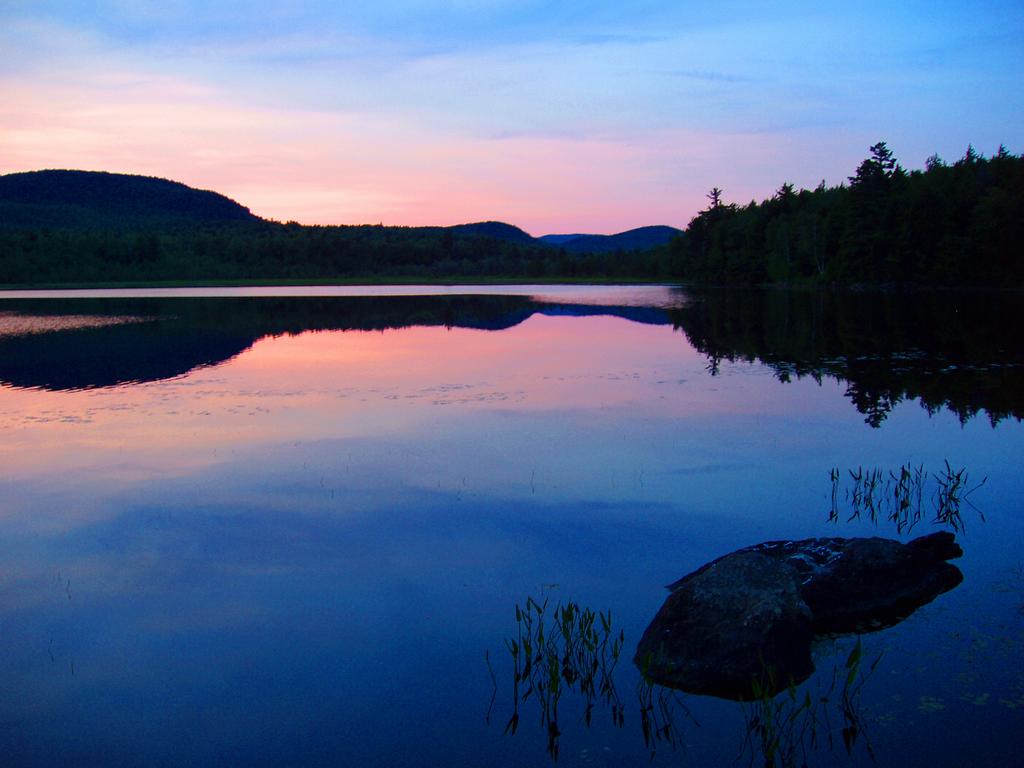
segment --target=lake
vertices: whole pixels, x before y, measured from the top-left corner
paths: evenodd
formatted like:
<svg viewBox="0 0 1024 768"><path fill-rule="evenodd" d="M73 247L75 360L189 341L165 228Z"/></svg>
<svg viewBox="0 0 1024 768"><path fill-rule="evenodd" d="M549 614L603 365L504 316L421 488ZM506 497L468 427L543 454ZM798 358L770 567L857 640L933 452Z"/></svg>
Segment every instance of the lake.
<svg viewBox="0 0 1024 768"><path fill-rule="evenodd" d="M668 286L403 287L5 292L0 297L0 748L5 765L519 766L764 764L765 754L815 765L1010 765L1018 761L1024 722L1024 340L1016 295L690 291ZM820 640L814 647L815 676L792 691L747 704L644 685L632 659L636 643L668 594L663 587L720 555L764 541L829 536L880 536L905 540L938 530L956 530L963 582L889 629ZM555 605L594 610L601 640L623 638L617 659L602 651L596 689L563 678L554 698L516 678L513 652L535 603L543 607L548 635L533 647L557 648ZM898 527L888 516L901 467L918 473L919 515ZM956 517L934 522L937 493L956 474L963 480Z"/></svg>

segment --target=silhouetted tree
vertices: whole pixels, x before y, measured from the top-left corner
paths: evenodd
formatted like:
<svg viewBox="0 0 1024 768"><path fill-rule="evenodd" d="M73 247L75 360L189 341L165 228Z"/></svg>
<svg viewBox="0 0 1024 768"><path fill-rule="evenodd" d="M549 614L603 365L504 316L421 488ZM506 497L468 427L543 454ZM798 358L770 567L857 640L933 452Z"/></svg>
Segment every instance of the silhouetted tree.
<svg viewBox="0 0 1024 768"><path fill-rule="evenodd" d="M849 185L796 191L790 183L783 184L770 199L740 208L723 203L720 190L707 198L713 204L692 219L684 235L672 244L671 257L684 279L716 283L819 281L843 283L1024 286L1024 171L1024 160L1003 147L989 160L971 148L964 158L949 166L936 155L929 157L924 171L904 171L885 142L877 142L849 180Z"/></svg>

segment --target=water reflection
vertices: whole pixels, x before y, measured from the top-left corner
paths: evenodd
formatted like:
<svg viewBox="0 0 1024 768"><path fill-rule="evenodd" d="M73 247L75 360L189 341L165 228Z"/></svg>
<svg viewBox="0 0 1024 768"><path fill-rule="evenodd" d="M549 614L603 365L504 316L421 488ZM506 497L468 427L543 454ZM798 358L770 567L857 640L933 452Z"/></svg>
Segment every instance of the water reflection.
<svg viewBox="0 0 1024 768"><path fill-rule="evenodd" d="M0 381L16 387L61 390L95 388L168 379L231 359L262 338L313 331L379 331L417 326L473 329L495 331L515 327L535 314L579 316L615 316L646 324L668 324L665 310L655 307L540 302L527 296L457 296L328 297L310 298L269 297L232 299L216 298L134 299L116 298L7 300L0 321Z"/></svg>
<svg viewBox="0 0 1024 768"><path fill-rule="evenodd" d="M843 663L835 661L826 684L819 678L817 685L789 686L781 693L776 694L776 681L767 678L753 702L742 704L745 729L742 752L749 753L749 765L759 764L767 768L795 768L812 764L812 756L819 749L828 750L830 764L837 756L840 741L847 757L853 757L859 746L874 763L875 758L861 697L863 689L876 670L882 658L881 653L866 665L863 661L863 648L859 637Z"/></svg>
<svg viewBox="0 0 1024 768"><path fill-rule="evenodd" d="M990 477L983 498L989 525L968 524L963 586L870 641L872 657L886 643L883 663L861 697L892 720L871 719L873 742L883 764L997 763L1016 732L1022 698L1019 577L1008 593L989 586L1016 572L1021 534L1020 423L968 423L903 405L882 430L866 428L835 381L779 383L763 365L722 362L717 378L669 321L673 307L647 305L605 290L599 302L522 296L341 299L241 299L187 298L136 304L26 306L18 317L55 321L23 342L94 338L73 366L26 351L35 383L83 390L0 387L0 688L0 748L6 765L466 765L544 765L548 734L532 694L521 707L517 737L501 735L510 715L514 661L500 640L515 632L511 606L554 582L580 606L610 609L630 651L663 600L657 586L718 555L770 537L832 537L826 475L832 467L952 466ZM588 728L585 698L563 689L558 701L559 765L643 765L652 749L673 764L682 750L694 765L732 765L746 730L740 705L651 686L647 698L633 698L640 671L620 662L611 677L625 712L620 728L598 693ZM164 368L158 355L138 365L164 330L170 355L180 335L182 357ZM500 688L490 727L482 717L493 688L481 654L486 647ZM815 651L818 674L802 686L828 686L832 651ZM145 328L154 335L147 342L104 342ZM854 519L850 535L875 535L870 522ZM842 752L841 713L832 710L834 742ZM836 654L841 673L852 641L843 639ZM98 382L141 379L147 383L97 387ZM110 369L86 369L91 354ZM85 327L90 317L118 326Z"/></svg>
<svg viewBox="0 0 1024 768"><path fill-rule="evenodd" d="M699 698L662 684L642 673L628 707L617 691L615 670L626 634L612 623L611 612L582 607L572 600L549 609L550 597L538 601L530 597L515 606L516 633L504 641L512 660L512 710L503 733L514 736L519 732L523 715L536 716L539 729L546 737L546 751L552 762L558 762L561 750L560 703L576 704L588 729L592 724L596 707L619 730L638 723L644 746L653 762L660 749L683 755L700 726L688 703ZM861 694L883 658L881 653L866 662L859 637L850 648L834 638L818 649L830 662L816 678L802 685L778 686L773 669L765 669L763 677L754 681L754 697L737 705L744 732L733 740L739 747L737 761L748 755L749 763L771 768L787 768L814 764L815 753L822 752L831 764L840 752L852 757L858 749L874 760ZM500 684L487 658L493 687L487 719L491 717Z"/></svg>
<svg viewBox="0 0 1024 768"><path fill-rule="evenodd" d="M421 295L185 297L131 297L124 291L92 298L4 299L0 303L0 382L18 387L69 390L166 379L234 358L261 338L323 330L384 330L416 326L497 330L513 328L534 315L613 316L639 323L676 326L708 361L708 371L717 376L724 361L759 361L769 366L783 382L804 377L836 379L846 384L846 395L871 426L880 427L897 404L916 397L930 413L949 408L963 421L984 410L993 424L1005 418L1024 418L1024 339L1015 330L1024 325L1024 308L1012 296L960 294L872 295L757 291L694 292L686 296L663 289L623 290L550 287L547 293L518 293L507 290L491 295Z"/></svg>
<svg viewBox="0 0 1024 768"><path fill-rule="evenodd" d="M892 294L721 290L694 294L688 306L670 311L672 321L709 361L709 369L714 375L723 361L758 361L772 368L781 382L803 377L831 377L846 383L848 397L871 426L879 427L898 403L916 397L930 413L947 408L965 421L984 409L993 424L1005 418L1024 418L1024 337L1016 330L1024 326L1024 307L1015 294L928 293L904 295Z"/></svg>

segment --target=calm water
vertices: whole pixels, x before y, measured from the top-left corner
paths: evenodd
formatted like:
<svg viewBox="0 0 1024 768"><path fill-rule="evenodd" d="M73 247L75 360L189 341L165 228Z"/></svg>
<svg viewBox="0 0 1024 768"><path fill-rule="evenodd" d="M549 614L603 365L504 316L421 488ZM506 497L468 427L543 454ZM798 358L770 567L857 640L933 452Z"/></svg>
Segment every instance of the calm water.
<svg viewBox="0 0 1024 768"><path fill-rule="evenodd" d="M854 703L863 728L847 755L839 709L822 704L816 738L789 738L811 765L911 765L1019 765L1024 727L1024 428L1024 323L1013 297L844 297L746 292L687 294L669 287L294 289L5 294L0 300L0 751L4 765L546 765L549 743L536 696L520 703L518 731L503 733L514 708L512 658L504 642L517 632L515 606L532 597L608 611L626 646L613 675L623 719L598 699L587 727L584 697L567 690L559 701L559 765L643 765L652 757L642 731L633 648L667 593L663 586L721 554L765 540L830 535L898 535L889 522L846 521L849 468L966 468L976 489L963 509L964 582L892 629L861 636L865 660L880 659ZM748 726L756 708L706 697L663 698L670 737L653 743L655 765L761 764L761 751ZM809 692L822 692L854 646L850 637L820 644ZM833 468L841 469L840 522L829 522ZM910 535L936 529L924 518Z"/></svg>

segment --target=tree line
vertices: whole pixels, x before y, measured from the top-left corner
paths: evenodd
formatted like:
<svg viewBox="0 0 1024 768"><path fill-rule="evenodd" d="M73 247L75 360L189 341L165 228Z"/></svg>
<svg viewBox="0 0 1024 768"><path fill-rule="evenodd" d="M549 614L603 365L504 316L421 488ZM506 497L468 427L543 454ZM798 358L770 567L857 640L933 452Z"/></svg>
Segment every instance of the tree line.
<svg viewBox="0 0 1024 768"><path fill-rule="evenodd" d="M889 285L1016 287L1024 286L1024 160L1002 148L988 159L969 147L964 157L949 165L935 154L927 160L925 170L906 171L898 162L885 142L878 142L844 185L797 191L792 184L784 183L771 198L744 206L724 203L722 189L715 188L708 194L709 206L691 220L684 235L670 245L673 261L682 280L718 284L819 283Z"/></svg>
<svg viewBox="0 0 1024 768"><path fill-rule="evenodd" d="M972 149L951 165L932 155L924 170L904 170L885 143L878 142L844 185L806 190L785 182L770 199L741 206L725 202L721 188L710 191L708 204L670 244L654 248L583 254L537 241L495 236L485 227L306 226L258 219L227 198L195 200L167 181L157 201L175 215L161 218L158 211L113 224L123 212L118 203L85 210L71 198L55 207L34 204L0 205L0 285L95 282L409 279L413 280L510 279L628 279L723 284L799 284L1024 287L1024 160L1002 148L988 159ZM235 220L198 220L189 206L198 205L205 213L215 202L217 215ZM135 180L117 194L130 197Z"/></svg>
<svg viewBox="0 0 1024 768"><path fill-rule="evenodd" d="M469 277L506 278L629 278L672 279L667 248L581 255L540 243L521 243L479 234L463 234L442 227L312 226L264 221L155 226L138 228L0 229L0 284L215 280L274 280L396 278L442 280Z"/></svg>

